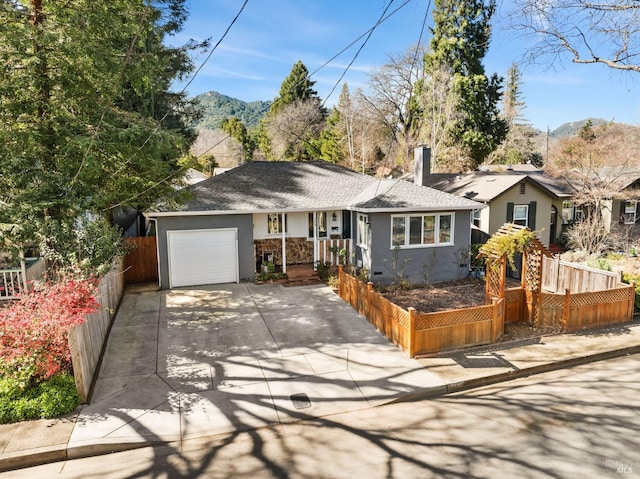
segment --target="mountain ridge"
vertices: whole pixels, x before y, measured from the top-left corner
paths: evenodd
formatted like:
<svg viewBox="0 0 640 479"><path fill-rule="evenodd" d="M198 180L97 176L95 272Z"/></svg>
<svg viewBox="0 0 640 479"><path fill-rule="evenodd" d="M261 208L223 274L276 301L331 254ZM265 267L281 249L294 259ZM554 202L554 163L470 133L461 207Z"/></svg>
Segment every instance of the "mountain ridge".
<svg viewBox="0 0 640 479"><path fill-rule="evenodd" d="M247 128L255 127L263 116L269 111L272 101L264 101L260 100L249 102L233 98L213 90L193 97L203 108L203 117L195 126L196 128L213 129L218 129L223 119L235 116L240 119ZM584 119L565 123L549 132L549 138L560 139L577 135L580 129L590 119L595 127L609 122L601 118L588 117ZM546 131L533 128L540 135L545 135Z"/></svg>

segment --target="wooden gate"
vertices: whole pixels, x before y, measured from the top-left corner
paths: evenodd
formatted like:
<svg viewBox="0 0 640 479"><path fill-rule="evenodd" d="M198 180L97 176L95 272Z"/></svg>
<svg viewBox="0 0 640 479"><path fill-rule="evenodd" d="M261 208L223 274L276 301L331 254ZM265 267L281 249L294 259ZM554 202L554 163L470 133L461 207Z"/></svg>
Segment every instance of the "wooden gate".
<svg viewBox="0 0 640 479"><path fill-rule="evenodd" d="M125 244L130 250L125 257L124 262L125 283L157 282L159 277L158 274L157 248L156 236L145 237L125 238Z"/></svg>

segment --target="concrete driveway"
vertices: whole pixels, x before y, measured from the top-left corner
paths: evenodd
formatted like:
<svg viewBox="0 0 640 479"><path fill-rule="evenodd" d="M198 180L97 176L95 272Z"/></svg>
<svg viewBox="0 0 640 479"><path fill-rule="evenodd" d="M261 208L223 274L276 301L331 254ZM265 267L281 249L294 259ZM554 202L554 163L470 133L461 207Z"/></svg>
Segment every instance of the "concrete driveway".
<svg viewBox="0 0 640 479"><path fill-rule="evenodd" d="M127 291L113 325L90 405L83 406L69 443L69 457L128 447L133 443L152 444L225 433L235 433L270 425L373 407L432 388L436 392L444 389L444 383L392 344L326 286L313 286L286 288L279 285L228 284L167 291Z"/></svg>

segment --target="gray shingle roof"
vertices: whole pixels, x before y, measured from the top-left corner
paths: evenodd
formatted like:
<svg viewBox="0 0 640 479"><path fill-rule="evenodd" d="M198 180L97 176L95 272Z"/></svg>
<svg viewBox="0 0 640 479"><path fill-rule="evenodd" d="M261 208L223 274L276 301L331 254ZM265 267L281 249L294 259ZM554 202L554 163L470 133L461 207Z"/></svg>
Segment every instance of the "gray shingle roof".
<svg viewBox="0 0 640 479"><path fill-rule="evenodd" d="M148 214L196 214L200 212L210 214L240 213L288 211L347 209L393 211L401 210L472 209L480 207L477 203L436 190L397 180L382 180L356 172L338 165L322 161L305 162L250 162L191 186L186 189L191 195L191 199L178 208Z"/></svg>
<svg viewBox="0 0 640 479"><path fill-rule="evenodd" d="M483 202L491 201L524 180L529 180L546 190L552 195L560 198L570 196L572 193L568 184L562 180L548 176L541 172L519 172L511 171L495 172L478 171L463 175L449 174L431 174L425 178L427 185L445 192Z"/></svg>
<svg viewBox="0 0 640 479"><path fill-rule="evenodd" d="M424 211L429 211L446 209L453 210L466 210L480 208L479 204L466 198L454 195L432 188L420 186L401 180L377 180L376 190L374 195L364 196L371 191L368 190L359 196L349 205L355 209L372 210L403 209L407 210L412 209Z"/></svg>

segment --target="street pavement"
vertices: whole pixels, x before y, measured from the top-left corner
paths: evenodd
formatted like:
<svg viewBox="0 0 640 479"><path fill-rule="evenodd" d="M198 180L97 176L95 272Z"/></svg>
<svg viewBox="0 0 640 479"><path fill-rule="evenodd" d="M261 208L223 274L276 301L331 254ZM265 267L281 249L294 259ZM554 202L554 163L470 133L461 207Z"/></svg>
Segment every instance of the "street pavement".
<svg viewBox="0 0 640 479"><path fill-rule="evenodd" d="M99 477L107 479L129 477L152 478L346 478L365 477L369 479L444 478L530 479L549 478L601 478L640 477L640 355L634 355L541 374L432 399L398 403L246 431L101 456L59 462L6 473L6 479L42 477L57 479Z"/></svg>
<svg viewBox="0 0 640 479"><path fill-rule="evenodd" d="M416 360L410 359L325 286L287 288L277 285L243 284L167 291L127 290L114 323L91 401L67 418L26 422L0 426L0 471L148 446L158 446L180 451L189 444L222 441L264 430L279 432L281 427L349 414L376 415L380 406L454 393L478 386L618 356L640 352L640 324L635 323L580 333L550 336L520 342L437 355Z"/></svg>

